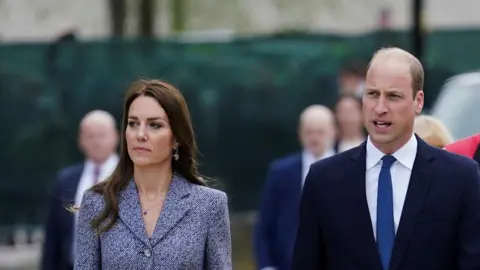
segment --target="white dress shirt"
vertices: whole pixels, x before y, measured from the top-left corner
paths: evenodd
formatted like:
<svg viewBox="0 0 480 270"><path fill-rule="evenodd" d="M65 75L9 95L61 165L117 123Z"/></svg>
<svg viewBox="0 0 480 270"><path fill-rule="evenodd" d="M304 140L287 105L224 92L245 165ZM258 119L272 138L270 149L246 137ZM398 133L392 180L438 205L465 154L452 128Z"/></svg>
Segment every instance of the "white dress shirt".
<svg viewBox="0 0 480 270"><path fill-rule="evenodd" d="M417 142L416 138L412 133L412 136L408 142L401 148L392 154L396 159L390 170L392 179L393 197L393 205L395 232L397 231L402 211L408 188L412 170L417 151ZM373 145L369 137L367 141L366 150L366 196L374 235L376 239L377 198L378 184L380 169L381 171L382 158L385 154Z"/></svg>

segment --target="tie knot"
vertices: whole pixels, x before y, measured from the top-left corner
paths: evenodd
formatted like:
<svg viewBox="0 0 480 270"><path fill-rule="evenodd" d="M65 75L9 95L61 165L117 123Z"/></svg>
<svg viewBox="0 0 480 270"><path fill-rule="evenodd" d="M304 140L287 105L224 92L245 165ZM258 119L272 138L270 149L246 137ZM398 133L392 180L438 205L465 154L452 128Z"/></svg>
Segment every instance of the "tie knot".
<svg viewBox="0 0 480 270"><path fill-rule="evenodd" d="M389 155L385 155L382 159L382 168L387 168L387 169L391 167L392 165L396 160L397 159L393 156Z"/></svg>

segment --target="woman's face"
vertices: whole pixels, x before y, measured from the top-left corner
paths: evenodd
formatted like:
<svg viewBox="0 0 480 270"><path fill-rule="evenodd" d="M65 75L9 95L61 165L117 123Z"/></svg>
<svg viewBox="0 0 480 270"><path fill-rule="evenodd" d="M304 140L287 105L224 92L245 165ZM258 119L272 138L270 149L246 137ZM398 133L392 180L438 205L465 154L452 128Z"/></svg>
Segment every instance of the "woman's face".
<svg viewBox="0 0 480 270"><path fill-rule="evenodd" d="M362 129L362 115L360 105L354 100L350 98L345 98L338 103L336 109L336 115L339 127L343 132L355 131L356 133L360 129Z"/></svg>
<svg viewBox="0 0 480 270"><path fill-rule="evenodd" d="M154 98L147 96L139 96L132 102L128 112L128 123L125 132L125 136L127 145L128 153L135 166L140 166L142 167L154 165L159 165L165 162L171 163L173 149L177 147L170 125L169 120L165 111Z"/></svg>

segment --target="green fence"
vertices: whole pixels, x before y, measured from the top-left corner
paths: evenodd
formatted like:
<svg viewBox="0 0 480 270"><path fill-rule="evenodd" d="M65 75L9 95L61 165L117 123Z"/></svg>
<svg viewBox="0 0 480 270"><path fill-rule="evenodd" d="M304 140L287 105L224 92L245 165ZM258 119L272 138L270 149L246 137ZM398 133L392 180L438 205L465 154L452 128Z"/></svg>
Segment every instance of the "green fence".
<svg viewBox="0 0 480 270"><path fill-rule="evenodd" d="M140 77L165 79L179 87L186 97L192 114L202 154L202 171L223 183L235 211L249 210L256 207L267 164L274 158L298 149L296 138L297 117L302 108L313 103L332 105L336 97L336 74L343 61L353 57L367 60L378 46L397 45L409 49L409 36L404 33L376 33L362 36L349 37L316 35L289 35L240 39L229 43L184 44L172 41L114 41L58 44L21 44L0 46L0 73L1 121L0 140L2 147L0 154L0 223L8 224L17 221L36 223L43 219L47 203L46 199L55 173L60 167L82 160L76 145L77 125L81 117L91 109L101 108L111 112L120 120L123 93L130 82ZM438 89L450 75L480 67L480 31L433 33L429 34L425 61L427 68L427 106L431 105Z"/></svg>

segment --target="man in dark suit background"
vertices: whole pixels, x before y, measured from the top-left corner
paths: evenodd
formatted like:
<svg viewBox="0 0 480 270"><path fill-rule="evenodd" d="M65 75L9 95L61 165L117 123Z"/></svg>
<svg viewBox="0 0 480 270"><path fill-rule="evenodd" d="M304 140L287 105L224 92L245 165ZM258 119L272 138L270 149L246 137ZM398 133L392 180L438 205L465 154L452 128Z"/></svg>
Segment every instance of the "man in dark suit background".
<svg viewBox="0 0 480 270"><path fill-rule="evenodd" d="M71 205L80 205L83 194L83 192L99 181L103 180L111 174L118 163L118 158L115 152L118 141L118 135L115 126L115 119L108 112L96 110L85 115L80 124L79 141L80 147L87 158L84 162L67 167L61 170L58 174L56 179L51 197L51 203L45 227L45 239L43 250L41 268L43 270L62 270L73 269L74 249L73 251L76 215L66 211L66 206Z"/></svg>
<svg viewBox="0 0 480 270"><path fill-rule="evenodd" d="M334 119L332 112L326 107L319 105L313 105L306 108L300 116L299 137L304 150L276 161L270 167L262 196L261 204L254 235L255 255L258 269L264 270L268 269L285 270L290 269L291 259L297 226L298 210L302 186L310 165L317 160L333 155L332 150L335 132Z"/></svg>
<svg viewBox="0 0 480 270"><path fill-rule="evenodd" d="M356 270L434 270L467 270L480 269L480 177L478 165L470 159L430 146L413 134L414 117L421 112L424 103L423 82L424 73L420 62L412 54L397 48L386 48L377 52L371 61L366 77L366 87L363 97L363 114L366 128L369 134L367 141L360 146L313 164L307 177L301 201L299 227L295 245L292 269L297 270L321 269Z"/></svg>

